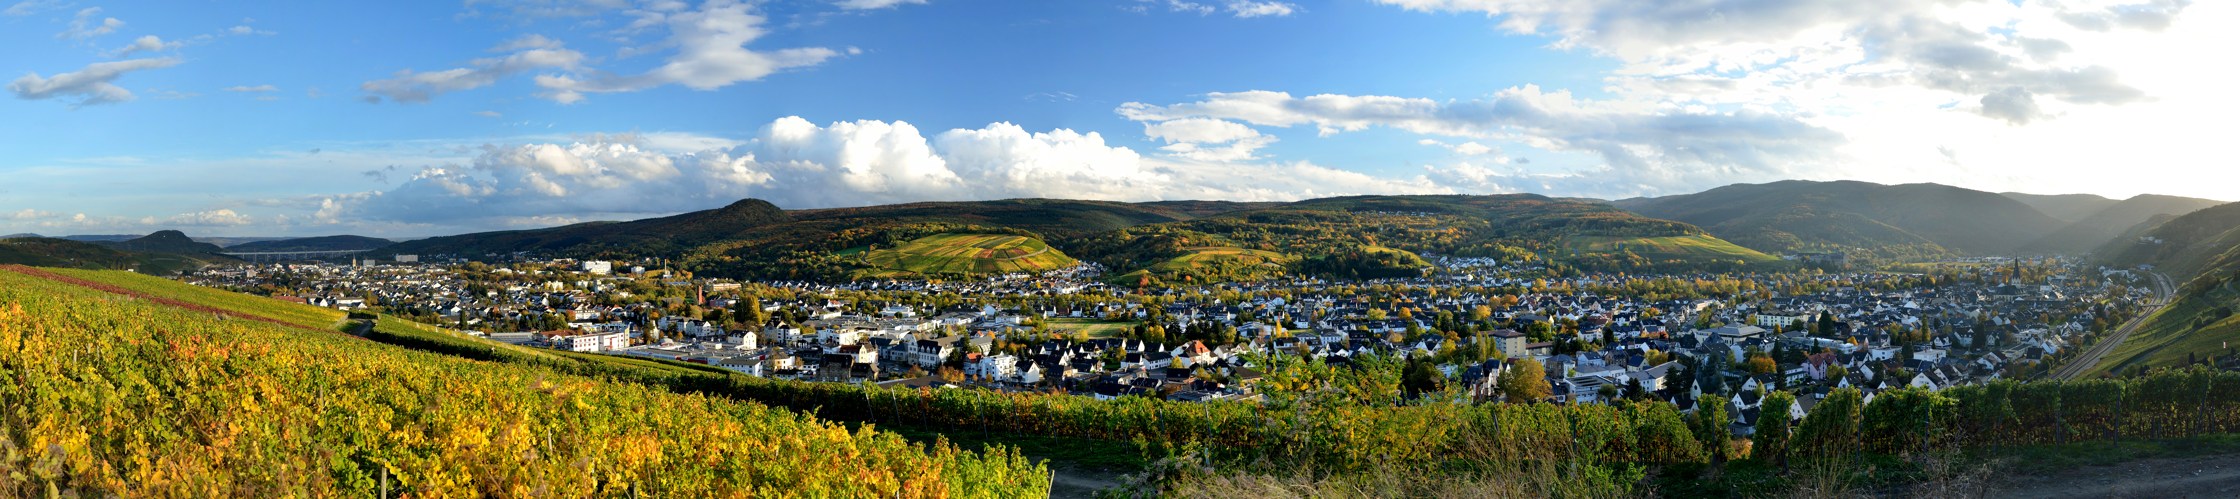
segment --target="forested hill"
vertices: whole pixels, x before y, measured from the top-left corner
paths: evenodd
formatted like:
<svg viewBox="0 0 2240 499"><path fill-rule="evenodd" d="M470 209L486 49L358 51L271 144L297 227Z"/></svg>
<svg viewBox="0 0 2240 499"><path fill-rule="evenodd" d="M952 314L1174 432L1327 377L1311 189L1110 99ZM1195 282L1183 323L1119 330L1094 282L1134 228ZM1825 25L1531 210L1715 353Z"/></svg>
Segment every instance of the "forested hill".
<svg viewBox="0 0 2240 499"><path fill-rule="evenodd" d="M2156 217L2184 215L2223 203L2214 200L2160 195L2140 195L2106 206L2024 247L2024 253L2080 254L2092 251L2124 235L2131 229Z"/></svg>
<svg viewBox="0 0 2240 499"><path fill-rule="evenodd" d="M226 247L227 252L260 252L372 250L395 244L395 242L387 239L350 235L284 239L249 242Z"/></svg>
<svg viewBox="0 0 2240 499"><path fill-rule="evenodd" d="M1643 217L1598 203L1527 195L1492 196L1362 196L1275 203L1176 201L1143 203L1042 199L917 203L848 208L785 211L758 200L746 200L721 209L629 222L598 222L545 229L468 234L399 243L376 252L490 258L518 253L579 258L669 258L698 273L748 278L807 279L951 275L962 269L1037 270L1068 259L1044 258L1043 245L1073 257L1108 264L1118 275L1142 271L1155 278L1230 280L1299 273L1346 276L1409 276L1425 265L1419 254L1574 259L1585 265L1640 269L1653 266L1730 268L1769 263L1774 258L1717 240L1689 224ZM995 245L983 248L943 247L965 243ZM894 254L890 248L906 248L916 256ZM967 238L956 234L987 234L997 238Z"/></svg>
<svg viewBox="0 0 2240 499"><path fill-rule="evenodd" d="M1783 181L1764 184L1735 184L1693 194L1621 200L1612 204L1642 215L1690 223L1707 229L1711 234L1764 252L1856 250L1869 256L1897 259L1965 254L2007 254L2060 228L2063 223L2018 200L1998 194L1936 184L1886 185L1852 181Z"/></svg>
<svg viewBox="0 0 2240 499"><path fill-rule="evenodd" d="M2137 330L2103 360L2100 369L2118 372L2183 364L2189 361L2204 361L2212 355L2231 355L2230 344L2240 340L2240 317L2233 312L2240 307L2240 202L2206 208L2164 221L2135 235L2110 242L2096 251L2098 263L2124 268L2147 266L2177 282L2176 296L2161 310L2152 314Z"/></svg>

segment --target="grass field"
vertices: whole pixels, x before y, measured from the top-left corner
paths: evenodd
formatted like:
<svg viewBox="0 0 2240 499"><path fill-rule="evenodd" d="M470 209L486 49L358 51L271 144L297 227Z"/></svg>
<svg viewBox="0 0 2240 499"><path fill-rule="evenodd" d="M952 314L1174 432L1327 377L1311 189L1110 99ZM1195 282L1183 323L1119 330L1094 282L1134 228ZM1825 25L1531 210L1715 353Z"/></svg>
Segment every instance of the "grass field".
<svg viewBox="0 0 2240 499"><path fill-rule="evenodd" d="M1652 259L1679 259L1688 260L1699 259L1740 260L1753 263L1778 261L1778 258L1707 235L1687 236L1641 237L1573 236L1566 239L1566 249L1582 253L1597 253L1627 251Z"/></svg>
<svg viewBox="0 0 2240 499"><path fill-rule="evenodd" d="M1135 322L1123 321L1109 321L1098 319L1076 318L1057 318L1045 321L1052 330L1067 332L1069 334L1073 332L1082 332L1092 338L1107 338L1114 337L1134 326Z"/></svg>
<svg viewBox="0 0 2240 499"><path fill-rule="evenodd" d="M929 236L906 242L891 248L875 248L861 252L864 263L890 272L924 274L987 274L1017 272L1041 272L1076 265L1076 260L1034 238L1014 235L946 233Z"/></svg>

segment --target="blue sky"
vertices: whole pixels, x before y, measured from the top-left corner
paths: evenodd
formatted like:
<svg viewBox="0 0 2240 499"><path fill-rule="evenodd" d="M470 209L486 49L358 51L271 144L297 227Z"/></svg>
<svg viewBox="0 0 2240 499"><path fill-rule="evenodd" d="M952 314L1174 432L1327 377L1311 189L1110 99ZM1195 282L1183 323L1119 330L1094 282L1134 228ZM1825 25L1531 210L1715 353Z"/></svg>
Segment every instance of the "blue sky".
<svg viewBox="0 0 2240 499"><path fill-rule="evenodd" d="M936 199L1051 197L1114 199L1286 199L1355 193L1524 192L1612 198L1690 192L1728 183L1798 178L1947 183L1989 190L2218 196L2212 186L2165 185L2215 153L2177 122L2212 119L2233 102L2211 89L2224 82L2167 53L2226 40L2232 8L2183 2L1896 2L1868 10L1818 2L1633 2L1616 0L1068 1L861 0L766 2L643 0L538 0L339 5L329 2L0 1L0 75L11 95L0 99L1 172L0 232L135 233L167 227L213 235L354 233L403 237L661 215L757 196L793 209ZM2120 181L2092 177L2112 162L2146 162ZM2080 136L2124 143L2077 150Z"/></svg>

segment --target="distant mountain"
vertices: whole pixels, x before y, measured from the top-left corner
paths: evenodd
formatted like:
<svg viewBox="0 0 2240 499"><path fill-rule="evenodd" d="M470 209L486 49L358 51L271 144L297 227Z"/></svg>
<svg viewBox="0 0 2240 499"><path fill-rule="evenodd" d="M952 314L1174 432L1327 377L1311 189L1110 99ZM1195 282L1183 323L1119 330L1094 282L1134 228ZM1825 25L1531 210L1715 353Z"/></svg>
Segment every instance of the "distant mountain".
<svg viewBox="0 0 2240 499"><path fill-rule="evenodd" d="M788 220L787 213L764 201L749 198L722 208L627 222L592 222L542 229L490 232L428 238L394 244L370 253L377 256L400 254L451 254L469 258L516 253L581 255L585 257L620 258L671 256L696 246L718 240L747 229Z"/></svg>
<svg viewBox="0 0 2240 499"><path fill-rule="evenodd" d="M20 233L16 234L12 234L3 236L0 236L0 239L34 238L41 238L46 237L41 235L33 233Z"/></svg>
<svg viewBox="0 0 2240 499"><path fill-rule="evenodd" d="M2042 253L2077 254L2097 249L2142 223L2161 215L2182 215L2217 205L2222 202L2204 199L2157 195L2139 195L2110 205L2024 247L2023 252Z"/></svg>
<svg viewBox="0 0 2240 499"><path fill-rule="evenodd" d="M371 250L393 245L394 241L384 239L351 235L330 236L273 240L249 242L226 247L227 252L262 252Z"/></svg>
<svg viewBox="0 0 2240 499"><path fill-rule="evenodd" d="M216 236L206 236L202 237L194 237L193 241L212 244L225 248L230 248L238 245L257 242L272 241L290 239L294 239L287 237L238 237Z"/></svg>
<svg viewBox="0 0 2240 499"><path fill-rule="evenodd" d="M178 230L162 230L137 238L121 241L101 241L95 243L114 248L133 252L195 255L214 255L223 251L221 247L208 243L197 242Z"/></svg>
<svg viewBox="0 0 2240 499"><path fill-rule="evenodd" d="M2063 223L2015 199L1997 194L1937 184L1886 185L1852 181L1784 181L1765 184L1736 184L1692 194L1615 201L1611 204L1646 216L1695 224L1719 237L1760 251L1845 250L1886 258L1915 258L1948 254L2006 254L2059 229Z"/></svg>
<svg viewBox="0 0 2240 499"><path fill-rule="evenodd" d="M0 239L0 263L55 267L118 270L132 270L153 275L168 275L209 265L223 259L217 257L171 254L147 253L122 250L98 244L53 238L30 237Z"/></svg>
<svg viewBox="0 0 2240 499"><path fill-rule="evenodd" d="M666 258L695 273L748 278L837 280L871 276L919 275L944 269L1040 269L1041 246L1070 257L1105 263L1119 273L1160 265L1190 279L1226 279L1297 272L1367 271L1371 275L1412 275L1424 262L1416 253L1516 257L1533 253L1570 258L1586 265L1638 268L1650 265L1716 264L1724 268L1765 263L1775 259L1708 236L1689 224L1643 217L1598 203L1515 196L1373 196L1272 203L1173 201L1144 203L1043 199L916 203L849 208L785 211L758 200L745 200L720 209L628 222L598 222L543 229L468 234L402 242L371 254L421 254L486 258L521 253L539 256L617 259ZM971 251L955 245L966 242L1024 249L1019 256L1008 250ZM904 263L897 255L920 253L946 258L937 263L920 257ZM969 239L958 234L1005 236Z"/></svg>
<svg viewBox="0 0 2240 499"><path fill-rule="evenodd" d="M2094 251L2096 261L2113 266L2128 267L2145 264L2150 265L2180 281L2185 281L2215 267L2219 257L2240 247L2240 203L2229 203L2194 211L2168 220L2138 233L2133 237L2107 242Z"/></svg>
<svg viewBox="0 0 2240 499"><path fill-rule="evenodd" d="M2076 222L2117 204L2119 201L2092 194L2065 194L2049 195L2008 192L2001 195L2021 202L2053 218L2066 222Z"/></svg>
<svg viewBox="0 0 2240 499"><path fill-rule="evenodd" d="M109 242L124 241L143 237L142 235L126 234L116 234L112 235L75 235L59 236L60 239L83 242Z"/></svg>
<svg viewBox="0 0 2240 499"><path fill-rule="evenodd" d="M2158 313L2153 311L2145 323L2102 361L2102 370L2121 371L2137 368L2183 364L2188 359L2205 358L2205 354L2228 355L2227 344L2240 341L2240 316L2233 312L2240 307L2240 202L2202 209L2158 223L2151 228L2108 243L2094 252L2097 262L2120 267L2150 265L2179 284L2174 300Z"/></svg>

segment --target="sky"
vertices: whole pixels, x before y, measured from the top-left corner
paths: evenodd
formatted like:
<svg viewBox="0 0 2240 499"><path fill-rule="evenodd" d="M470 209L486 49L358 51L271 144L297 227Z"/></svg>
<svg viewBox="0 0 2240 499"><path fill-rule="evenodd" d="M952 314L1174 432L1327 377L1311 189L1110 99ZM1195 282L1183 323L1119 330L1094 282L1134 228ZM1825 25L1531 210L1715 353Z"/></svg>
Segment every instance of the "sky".
<svg viewBox="0 0 2240 499"><path fill-rule="evenodd" d="M2240 41L2240 2L2033 0L1018 0L492 0L393 2L0 0L0 233L132 234L170 228L207 236L356 235L412 237L640 218L718 207L749 196L794 209L925 201L1035 197L1120 200L1289 200L1355 194L1520 192L1611 199L1696 192L1721 185L1794 179L1940 183L1997 192L2181 195L2228 200L2240 176L2226 149L2240 75L2220 62Z"/></svg>

